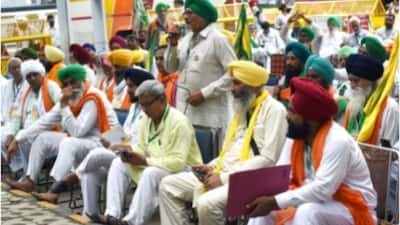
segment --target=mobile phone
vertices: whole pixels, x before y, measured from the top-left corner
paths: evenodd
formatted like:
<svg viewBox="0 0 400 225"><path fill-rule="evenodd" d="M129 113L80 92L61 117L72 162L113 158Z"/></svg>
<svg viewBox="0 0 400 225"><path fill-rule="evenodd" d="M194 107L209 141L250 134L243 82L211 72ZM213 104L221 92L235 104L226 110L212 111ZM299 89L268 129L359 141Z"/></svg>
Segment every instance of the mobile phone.
<svg viewBox="0 0 400 225"><path fill-rule="evenodd" d="M194 174L199 180L199 181L203 182L204 178L206 174L205 172L199 170L193 169L192 170L192 171Z"/></svg>

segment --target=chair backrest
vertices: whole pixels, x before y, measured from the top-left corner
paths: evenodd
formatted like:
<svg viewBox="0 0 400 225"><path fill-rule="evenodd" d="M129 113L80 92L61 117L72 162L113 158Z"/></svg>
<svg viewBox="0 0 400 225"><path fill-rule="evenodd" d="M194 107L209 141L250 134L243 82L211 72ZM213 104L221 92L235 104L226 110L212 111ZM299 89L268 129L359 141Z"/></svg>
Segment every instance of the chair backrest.
<svg viewBox="0 0 400 225"><path fill-rule="evenodd" d="M379 146L359 143L360 148L361 148L369 168L370 173L372 182L377 193L378 200L377 209L376 209L378 218L388 220L388 211L387 206L389 195L390 195L391 171L393 171L391 165L396 156L398 161L398 153L396 150ZM396 202L398 202L398 189L398 184L395 184L394 187L397 191L395 191L395 196L390 196L390 199L394 197ZM398 208L398 203L393 213L393 216L397 222L399 217Z"/></svg>
<svg viewBox="0 0 400 225"><path fill-rule="evenodd" d="M270 65L271 74L278 75L284 75L285 61L285 55L283 54L274 54L270 56L272 57L271 58Z"/></svg>
<svg viewBox="0 0 400 225"><path fill-rule="evenodd" d="M216 141L214 132L213 131L207 128L195 127L195 133L196 139L200 149L202 156L203 162L206 163L210 162L215 156L214 155L214 150Z"/></svg>

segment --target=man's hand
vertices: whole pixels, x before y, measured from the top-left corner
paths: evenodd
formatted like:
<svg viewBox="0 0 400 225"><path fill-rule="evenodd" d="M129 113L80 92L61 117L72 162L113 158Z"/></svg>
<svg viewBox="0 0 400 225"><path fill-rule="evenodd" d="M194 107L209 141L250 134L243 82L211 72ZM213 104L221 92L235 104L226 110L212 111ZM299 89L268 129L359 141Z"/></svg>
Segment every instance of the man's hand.
<svg viewBox="0 0 400 225"><path fill-rule="evenodd" d="M111 146L111 143L105 139L103 138L101 138L100 141L103 146L103 147L108 148Z"/></svg>
<svg viewBox="0 0 400 225"><path fill-rule="evenodd" d="M220 174L218 173L210 173L205 177L204 182L203 182L207 189L207 190L211 190L223 185L223 184L220 178Z"/></svg>
<svg viewBox="0 0 400 225"><path fill-rule="evenodd" d="M202 93L200 92L202 91L197 91L197 92L193 94L186 99L186 102L193 106L198 106L204 102L205 100L205 99Z"/></svg>
<svg viewBox="0 0 400 225"><path fill-rule="evenodd" d="M248 216L250 217L254 217L265 216L269 214L272 210L276 210L279 209L279 208L275 199L273 196L261 196L263 197L258 197L258 198L246 206L249 210Z"/></svg>
<svg viewBox="0 0 400 225"><path fill-rule="evenodd" d="M69 105L69 103L73 95L72 86L69 86L62 89L62 96L60 100L60 104L61 108L63 108Z"/></svg>
<svg viewBox="0 0 400 225"><path fill-rule="evenodd" d="M17 146L18 144L16 140L14 139L9 145L7 149L7 153L6 158L7 163L10 163L12 159L16 154L17 150Z"/></svg>
<svg viewBox="0 0 400 225"><path fill-rule="evenodd" d="M207 165L201 164L203 165L192 166L192 169L195 170L199 171L206 174L212 173L213 168Z"/></svg>
<svg viewBox="0 0 400 225"><path fill-rule="evenodd" d="M10 144L11 144L15 137L13 135L9 135L6 137L5 146L7 149Z"/></svg>

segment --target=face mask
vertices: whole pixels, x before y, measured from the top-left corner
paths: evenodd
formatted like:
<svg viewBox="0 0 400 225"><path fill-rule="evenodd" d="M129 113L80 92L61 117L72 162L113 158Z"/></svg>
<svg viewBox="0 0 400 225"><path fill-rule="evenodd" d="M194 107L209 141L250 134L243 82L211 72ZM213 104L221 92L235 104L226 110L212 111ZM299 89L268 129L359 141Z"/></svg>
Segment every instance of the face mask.
<svg viewBox="0 0 400 225"><path fill-rule="evenodd" d="M301 125L297 125L288 120L288 125L289 123L287 137L293 139L305 139L306 136L308 132L308 125L305 123L304 123Z"/></svg>

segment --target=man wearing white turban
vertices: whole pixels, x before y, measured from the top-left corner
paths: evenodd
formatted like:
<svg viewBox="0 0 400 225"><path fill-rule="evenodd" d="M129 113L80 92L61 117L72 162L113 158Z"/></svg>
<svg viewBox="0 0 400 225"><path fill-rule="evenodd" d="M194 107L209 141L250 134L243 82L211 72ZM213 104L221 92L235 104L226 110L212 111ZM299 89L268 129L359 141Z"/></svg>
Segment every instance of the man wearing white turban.
<svg viewBox="0 0 400 225"><path fill-rule="evenodd" d="M2 134L2 154L11 168L12 171L17 171L21 169L26 170L27 168L27 161L29 156L29 152L33 139L28 139L17 146L15 144L15 137L20 130L30 126L53 107L59 99L61 95L61 90L55 82L48 80L45 76L45 69L39 61L33 60L27 60L21 64L21 74L26 80L29 86L21 95L20 103L15 112L11 115L9 123L7 127Z"/></svg>

